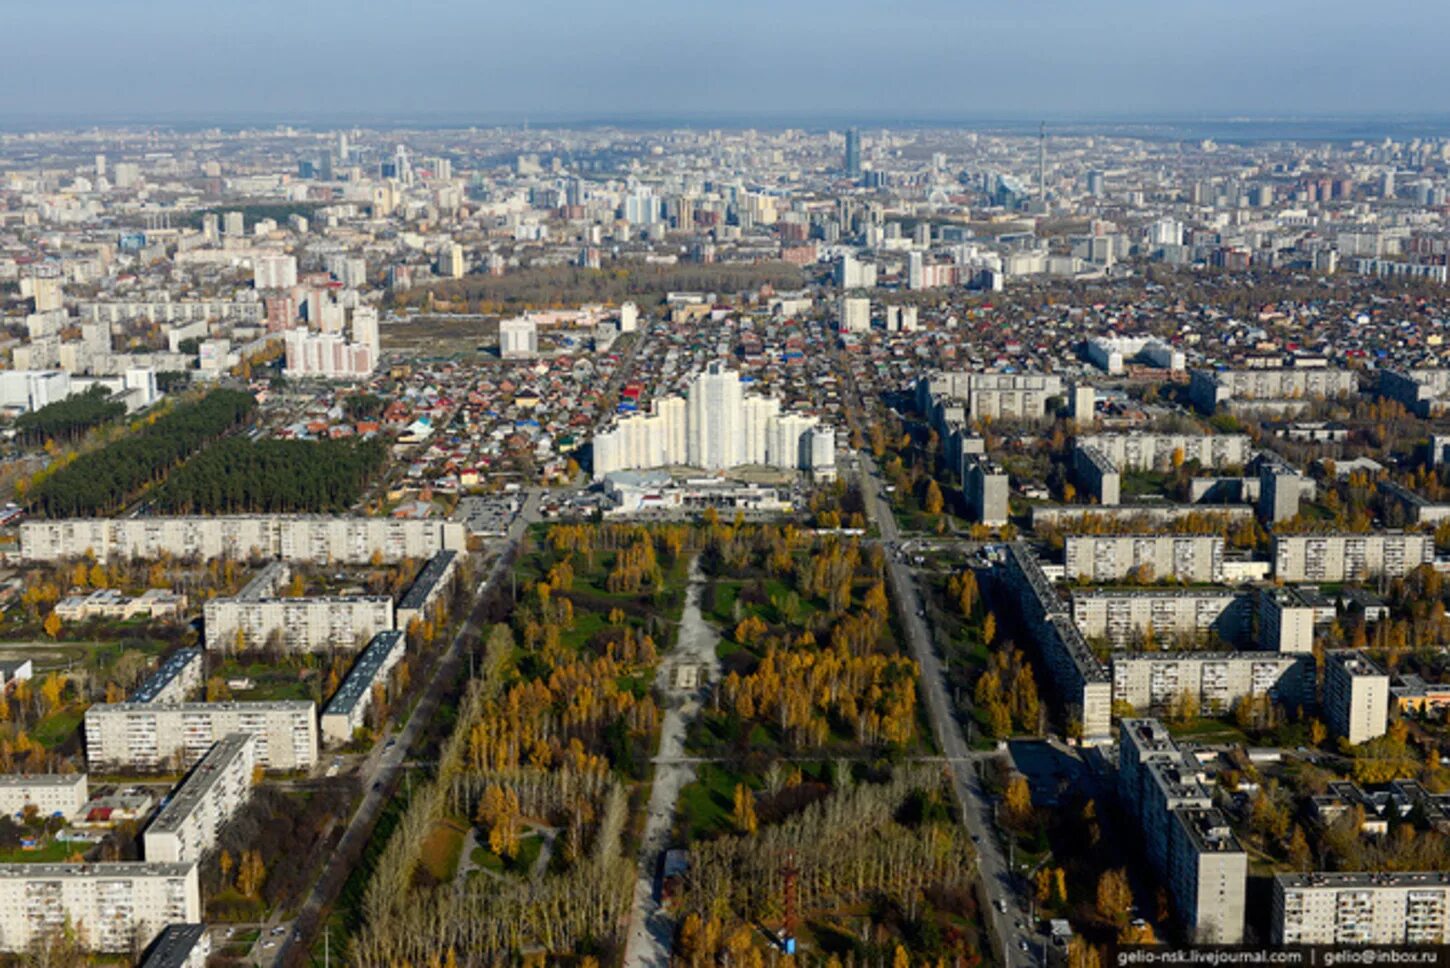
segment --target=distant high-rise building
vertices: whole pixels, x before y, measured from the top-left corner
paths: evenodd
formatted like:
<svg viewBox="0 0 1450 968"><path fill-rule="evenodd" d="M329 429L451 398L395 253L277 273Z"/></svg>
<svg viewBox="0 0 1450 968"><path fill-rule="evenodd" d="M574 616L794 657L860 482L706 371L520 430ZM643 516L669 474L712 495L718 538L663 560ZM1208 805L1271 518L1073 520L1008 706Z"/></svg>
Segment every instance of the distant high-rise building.
<svg viewBox="0 0 1450 968"><path fill-rule="evenodd" d="M242 237L245 233L245 221L244 214L238 210L224 213L222 224L224 234L229 237Z"/></svg>
<svg viewBox="0 0 1450 968"><path fill-rule="evenodd" d="M537 326L534 320L526 316L501 321L499 325L499 339L500 355L502 359L530 358L538 354Z"/></svg>
<svg viewBox="0 0 1450 968"><path fill-rule="evenodd" d="M845 134L845 145L844 168L846 174L851 177L860 177L862 172L860 133L859 128L848 128Z"/></svg>
<svg viewBox="0 0 1450 968"><path fill-rule="evenodd" d="M461 278L466 272L466 263L462 246L454 242L447 242L439 249L438 264L440 277L454 279Z"/></svg>
<svg viewBox="0 0 1450 968"><path fill-rule="evenodd" d="M1087 172L1086 180L1087 184L1087 193L1093 197L1102 197L1104 194L1105 178L1103 172L1096 170L1091 170Z"/></svg>

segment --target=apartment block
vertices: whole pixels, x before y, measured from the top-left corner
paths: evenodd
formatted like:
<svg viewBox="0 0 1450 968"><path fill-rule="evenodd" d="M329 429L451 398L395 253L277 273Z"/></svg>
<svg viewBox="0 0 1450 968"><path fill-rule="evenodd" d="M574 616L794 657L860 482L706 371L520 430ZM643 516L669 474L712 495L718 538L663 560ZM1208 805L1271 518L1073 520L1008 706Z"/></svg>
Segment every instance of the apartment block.
<svg viewBox="0 0 1450 968"><path fill-rule="evenodd" d="M70 864L0 864L0 951L23 952L35 942L72 926L88 950L126 954L146 948L170 923L200 921L202 911L196 863L121 862Z"/></svg>
<svg viewBox="0 0 1450 968"><path fill-rule="evenodd" d="M251 600L239 597L209 600L204 607L205 646L209 650L227 652L262 648L275 641L287 652L316 652L331 649L352 649L370 640L377 632L394 628L393 600L387 596L288 598L267 597Z"/></svg>
<svg viewBox="0 0 1450 968"><path fill-rule="evenodd" d="M87 775L82 773L68 774L0 774L0 814L14 817L22 814L32 806L41 817L61 817L69 819L76 816L89 798Z"/></svg>
<svg viewBox="0 0 1450 968"><path fill-rule="evenodd" d="M83 518L23 522L20 528L20 555L24 561L57 561L93 555L98 561L159 558L163 553L183 560L280 558L294 561L366 564L376 558L386 561L428 557L440 550L465 550L466 532L462 523L438 520L296 515L157 516L119 519Z"/></svg>
<svg viewBox="0 0 1450 968"><path fill-rule="evenodd" d="M1339 582L1364 579L1372 576L1403 577L1420 566L1434 562L1434 540L1431 534L1395 532L1375 533L1335 533L1274 535L1272 547L1275 577L1286 582Z"/></svg>
<svg viewBox="0 0 1450 968"><path fill-rule="evenodd" d="M1057 690L1072 714L1080 719L1084 741L1091 743L1109 741L1111 736L1112 683L1107 671L1097 659L1071 618L1068 607L1056 593L1033 554L1019 542L1012 542L999 571L1008 590L1016 595L1022 616L1042 652Z"/></svg>
<svg viewBox="0 0 1450 968"><path fill-rule="evenodd" d="M1116 653L1110 661L1114 702L1127 704L1136 710L1167 710L1183 695L1191 696L1207 714L1228 712L1238 700L1265 697L1297 704L1313 696L1313 656L1255 652L1188 652Z"/></svg>
<svg viewBox="0 0 1450 968"><path fill-rule="evenodd" d="M1333 650L1325 654L1324 689L1324 713L1331 732L1353 744L1358 744L1382 735L1386 732L1388 719L1389 681L1387 674L1360 652L1353 650Z"/></svg>
<svg viewBox="0 0 1450 968"><path fill-rule="evenodd" d="M1213 806L1211 794L1194 760L1178 749L1160 721L1149 719L1126 719L1121 723L1119 757L1119 792L1125 806L1139 822L1149 860L1164 884L1192 942L1234 944L1243 940L1245 887L1247 878L1247 856L1235 838L1227 818Z"/></svg>
<svg viewBox="0 0 1450 968"><path fill-rule="evenodd" d="M1400 515L1400 520L1394 520L1392 516L1386 519L1393 525L1408 524L1436 524L1450 516L1450 504L1433 502L1407 487L1394 481L1378 481L1378 491L1389 507L1397 510L1390 513Z"/></svg>
<svg viewBox="0 0 1450 968"><path fill-rule="evenodd" d="M1447 408L1447 400L1450 396L1450 369L1434 368L1399 370L1385 368L1378 371L1377 393L1382 397L1395 400L1417 417L1426 418L1443 414Z"/></svg>
<svg viewBox="0 0 1450 968"><path fill-rule="evenodd" d="M257 742L255 735L234 732L219 739L186 777L144 833L144 856L148 861L175 862L199 861L214 845L223 827L248 800L252 791Z"/></svg>
<svg viewBox="0 0 1450 968"><path fill-rule="evenodd" d="M219 738L239 731L256 737L255 763L272 770L308 770L318 762L317 710L311 701L94 704L85 713L86 760L93 770L165 768L177 762L188 766L200 760Z"/></svg>
<svg viewBox="0 0 1450 968"><path fill-rule="evenodd" d="M1268 525L1291 519L1298 514L1301 499L1313 496L1314 484L1277 456L1265 452L1257 458L1258 468L1259 492L1256 504L1258 516L1262 522Z"/></svg>
<svg viewBox="0 0 1450 968"><path fill-rule="evenodd" d="M1384 872L1338 873L1317 872L1274 875L1270 941L1277 945L1327 944L1348 945L1392 944L1443 945L1450 941L1450 874L1443 872Z"/></svg>
<svg viewBox="0 0 1450 968"><path fill-rule="evenodd" d="M1178 456L1185 462L1197 462L1203 469L1220 469L1228 467L1242 467L1248 463L1253 453L1252 440L1244 434L1203 435L1198 434L1118 433L1108 434L1080 435L1074 440L1077 447L1095 447L1122 470L1169 470Z"/></svg>
<svg viewBox="0 0 1450 968"><path fill-rule="evenodd" d="M1168 579L1194 583L1222 582L1224 573L1224 539L1218 535L1182 535L1134 534L1130 535L1070 535L1065 540L1065 574L1072 578L1084 576L1091 582L1111 582L1127 580L1152 581Z"/></svg>
<svg viewBox="0 0 1450 968"><path fill-rule="evenodd" d="M404 656L406 643L402 631L386 631L378 634L360 654L345 678L323 711L321 718L322 740L329 745L341 745L351 740L356 730L365 723L365 715L372 702L373 685L385 682L388 674Z"/></svg>
<svg viewBox="0 0 1450 968"><path fill-rule="evenodd" d="M1206 413L1213 413L1219 405L1234 400L1271 401L1296 401L1333 398L1358 393L1358 380L1355 371L1316 367L1269 367L1260 369L1222 370L1193 370L1190 376L1190 398L1196 407Z"/></svg>
<svg viewBox="0 0 1450 968"><path fill-rule="evenodd" d="M409 589L398 602L396 610L395 627L406 631L413 620L427 619L452 587L452 580L458 566L458 553L451 550L443 550L438 552L426 563Z"/></svg>
<svg viewBox="0 0 1450 968"><path fill-rule="evenodd" d="M1121 476L1117 467L1106 454L1092 446L1079 443L1074 450L1074 476L1084 494L1092 498L1097 505L1110 506L1120 504Z"/></svg>
<svg viewBox="0 0 1450 968"><path fill-rule="evenodd" d="M1200 641L1212 636L1225 643L1238 643L1248 640L1251 628L1251 608L1248 596L1225 589L1132 589L1094 590L1082 589L1072 593L1072 617L1079 630L1089 639L1106 638L1116 649L1151 640L1162 645Z"/></svg>
<svg viewBox="0 0 1450 968"><path fill-rule="evenodd" d="M203 650L198 647L185 647L172 654L132 692L129 701L135 703L171 703L184 702L201 690L204 678Z"/></svg>
<svg viewBox="0 0 1450 968"><path fill-rule="evenodd" d="M1322 606L1318 603L1323 597L1316 592L1292 587L1262 589L1259 595L1259 636L1261 647L1265 650L1284 653L1312 653L1316 625L1320 622ZM1335 612L1333 603L1329 603L1329 621L1333 620Z"/></svg>
<svg viewBox="0 0 1450 968"><path fill-rule="evenodd" d="M941 372L921 378L916 386L918 409L924 414L930 414L933 399L944 397L962 402L965 416L972 419L1015 420L1039 421L1049 417L1048 405L1051 400L1063 397L1065 385L1061 377L1054 374L1031 373L959 372Z"/></svg>
<svg viewBox="0 0 1450 968"><path fill-rule="evenodd" d="M1009 478L1004 468L994 462L980 457L972 457L963 460L963 483L967 506L972 520L991 526L999 526L1008 523L1009 503Z"/></svg>

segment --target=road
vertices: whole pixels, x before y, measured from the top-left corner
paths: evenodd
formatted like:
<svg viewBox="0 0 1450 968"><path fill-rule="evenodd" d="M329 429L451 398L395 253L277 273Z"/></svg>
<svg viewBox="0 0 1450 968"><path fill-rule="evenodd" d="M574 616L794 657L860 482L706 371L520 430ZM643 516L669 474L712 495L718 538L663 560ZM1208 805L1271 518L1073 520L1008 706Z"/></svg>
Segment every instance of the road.
<svg viewBox="0 0 1450 968"><path fill-rule="evenodd" d="M1033 956L1018 949L1021 941L1036 949L1038 944L1010 872L992 819L993 805L981 783L978 766L993 755L972 751L966 742L950 701L945 666L934 648L921 599L912 573L893 548L901 537L876 464L863 451L858 476L869 520L877 526L886 549L887 570L893 596L900 606L900 614L911 655L921 669L921 690L937 745L947 762L963 823L972 838L978 857L978 868L990 908L985 914L990 923L1002 964L1017 967L1037 964Z"/></svg>
<svg viewBox="0 0 1450 968"><path fill-rule="evenodd" d="M660 867L660 855L668 846L674 812L682 788L695 779L699 760L683 754L687 727L699 711L709 691L709 683L719 678L720 667L716 652L717 636L701 615L700 600L705 580L697 558L693 564L677 644L657 671L656 686L666 700L645 829L638 860L635 889L623 963L626 968L669 968L673 926L654 890L655 873ZM677 681L674 670L689 666L699 673L693 680Z"/></svg>
<svg viewBox="0 0 1450 968"><path fill-rule="evenodd" d="M540 491L531 489L504 539L498 543L499 553L489 574L479 586L474 612L461 625L446 651L435 664L433 675L404 727L392 740L375 748L360 768L365 795L295 920L296 929L285 934L275 953L265 952L271 959L259 963L276 965L303 964L324 913L334 901L366 845L414 745L435 714L445 687L456 675L466 645L481 637L484 626L484 590L507 576L514 552L527 527L538 519Z"/></svg>

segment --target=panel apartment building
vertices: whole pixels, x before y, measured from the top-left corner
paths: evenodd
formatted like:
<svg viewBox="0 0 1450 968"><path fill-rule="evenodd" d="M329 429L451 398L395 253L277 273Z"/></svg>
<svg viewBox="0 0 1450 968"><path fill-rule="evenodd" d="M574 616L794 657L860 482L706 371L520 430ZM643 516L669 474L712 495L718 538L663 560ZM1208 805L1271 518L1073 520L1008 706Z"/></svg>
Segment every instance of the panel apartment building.
<svg viewBox="0 0 1450 968"><path fill-rule="evenodd" d="M1141 580L1152 581L1168 578L1193 583L1217 583L1224 579L1224 541L1221 535L1185 535L1133 534L1129 535L1072 535L1065 538L1065 574L1071 578L1085 577L1092 582L1114 582L1136 577Z"/></svg>
<svg viewBox="0 0 1450 968"><path fill-rule="evenodd" d="M1180 453L1186 463L1196 461L1205 469L1219 469L1246 466L1253 454L1252 442L1246 434L1201 435L1193 434L1126 433L1082 435L1075 439L1076 446L1097 448L1121 470L1150 471L1171 469L1175 453Z"/></svg>
<svg viewBox="0 0 1450 968"><path fill-rule="evenodd" d="M1204 640L1212 636L1225 643L1234 644L1246 641L1250 637L1252 604L1250 596L1226 589L1079 589L1072 592L1072 616L1080 631L1089 639L1105 638L1117 649L1150 637L1159 644Z"/></svg>
<svg viewBox="0 0 1450 968"><path fill-rule="evenodd" d="M931 414L934 402L942 398L961 402L963 419L977 419L1041 421L1049 416L1048 405L1051 400L1065 396L1065 385L1061 377L1054 374L1032 373L960 372L941 372L922 377L916 385L916 400L918 408L923 414Z"/></svg>
<svg viewBox="0 0 1450 968"><path fill-rule="evenodd" d="M1238 700L1265 697L1295 703L1309 700L1313 696L1314 666L1312 655L1248 651L1240 652L1182 651L1176 652L1120 653L1112 656L1111 665L1114 703L1124 703L1136 710L1167 709L1184 694L1191 696L1206 713L1226 713Z"/></svg>
<svg viewBox="0 0 1450 968"><path fill-rule="evenodd" d="M1334 735L1342 737L1352 744L1358 744L1382 735L1387 731L1390 689L1388 675L1360 652L1353 650L1331 650L1325 654L1324 673L1324 711L1327 725Z"/></svg>
<svg viewBox="0 0 1450 968"><path fill-rule="evenodd" d="M1068 607L1056 593L1033 554L1019 542L1009 544L1000 573L1009 591L1015 594L1024 621L1038 643L1058 692L1066 706L1081 722L1084 741L1094 743L1111 740L1112 683L1108 672L1096 658L1072 619Z"/></svg>
<svg viewBox="0 0 1450 968"><path fill-rule="evenodd" d="M92 555L99 561L159 558L163 553L179 559L204 560L213 558L252 559L278 558L291 561L367 564L376 555L386 561L428 557L440 550L466 550L466 532L463 523L437 520L297 515L226 515L123 518L119 519L85 518L22 522L20 529L21 558L26 561L57 561Z"/></svg>
<svg viewBox="0 0 1450 968"><path fill-rule="evenodd" d="M1423 564L1432 564L1434 560L1434 539L1432 534L1418 533L1384 532L1370 533L1283 534L1273 536L1272 553L1275 577L1285 582L1338 582L1364 579L1372 576L1403 577Z"/></svg>
<svg viewBox="0 0 1450 968"><path fill-rule="evenodd" d="M1358 380L1355 371L1318 367L1270 367L1254 369L1226 370L1193 370L1190 376L1190 399L1197 408L1206 413L1212 413L1222 404L1239 400L1275 403L1333 398L1358 393Z"/></svg>
<svg viewBox="0 0 1450 968"><path fill-rule="evenodd" d="M223 827L247 801L252 791L257 741L253 734L234 733L223 736L191 771L144 832L143 842L146 861L175 863L200 860L214 845Z"/></svg>
<svg viewBox="0 0 1450 968"><path fill-rule="evenodd" d="M0 813L12 817L20 815L29 807L34 807L41 817L61 817L69 819L77 815L88 799L88 779L85 773L67 774L0 774Z"/></svg>
<svg viewBox="0 0 1450 968"><path fill-rule="evenodd" d="M1441 945L1450 943L1450 872L1375 872L1333 873L1316 872L1274 875L1270 940L1277 945L1326 944L1386 944Z"/></svg>
<svg viewBox="0 0 1450 968"><path fill-rule="evenodd" d="M348 673L323 711L320 722L323 741L330 745L341 745L351 740L356 730L364 724L367 711L371 704L373 685L385 682L388 674L404 656L406 649L404 634L400 631L387 631L379 633L359 655Z"/></svg>
<svg viewBox="0 0 1450 968"><path fill-rule="evenodd" d="M148 946L170 923L200 921L202 912L196 863L123 862L70 864L0 864L0 951L23 952L34 942L72 925L89 950L128 954Z"/></svg>
<svg viewBox="0 0 1450 968"><path fill-rule="evenodd" d="M157 769L179 761L186 766L201 759L219 738L239 731L256 737L255 763L272 770L309 770L319 758L316 706L310 701L93 704L84 715L87 761L92 770Z"/></svg>
<svg viewBox="0 0 1450 968"><path fill-rule="evenodd" d="M394 605L389 596L335 596L302 598L278 597L278 592L289 577L286 562L275 561L263 568L235 597L210 599L203 608L206 649L226 652L259 649L275 641L287 652L318 652L333 648L350 649L371 640L377 632L394 628Z"/></svg>
<svg viewBox="0 0 1450 968"><path fill-rule="evenodd" d="M1138 820L1150 862L1164 883L1192 942L1234 944L1242 942L1247 859L1226 818L1212 804L1212 794L1201 778L1196 762L1179 750L1160 721L1148 719L1126 719L1122 722L1119 755L1119 793L1126 808Z"/></svg>
<svg viewBox="0 0 1450 968"><path fill-rule="evenodd" d="M164 660L161 665L132 692L129 701L135 703L168 703L183 702L201 690L203 683L203 650L198 647L187 647L179 650Z"/></svg>

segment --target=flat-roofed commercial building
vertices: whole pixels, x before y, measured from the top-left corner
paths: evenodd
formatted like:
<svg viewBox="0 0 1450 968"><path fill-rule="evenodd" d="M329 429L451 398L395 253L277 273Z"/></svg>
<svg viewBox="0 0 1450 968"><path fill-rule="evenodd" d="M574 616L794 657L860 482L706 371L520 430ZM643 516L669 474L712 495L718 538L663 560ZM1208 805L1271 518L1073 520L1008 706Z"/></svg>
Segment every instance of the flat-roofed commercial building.
<svg viewBox="0 0 1450 968"><path fill-rule="evenodd" d="M1450 941L1450 872L1388 872L1336 873L1316 872L1274 875L1270 941L1277 945L1327 944L1356 945L1381 944L1443 945Z"/></svg>
<svg viewBox="0 0 1450 968"><path fill-rule="evenodd" d="M1364 579L1373 576L1402 577L1420 566L1434 562L1434 534L1405 532L1363 533L1281 534L1273 537L1274 576L1284 582L1338 582Z"/></svg>
<svg viewBox="0 0 1450 968"><path fill-rule="evenodd" d="M1194 583L1221 582L1224 574L1224 539L1219 535L1185 535L1133 534L1129 535L1070 535L1065 538L1065 574L1071 579L1085 576L1091 582L1113 582L1131 579L1148 582L1171 579Z"/></svg>
<svg viewBox="0 0 1450 968"><path fill-rule="evenodd" d="M1121 725L1119 755L1119 792L1125 806L1139 822L1149 860L1166 885L1192 942L1234 944L1243 940L1247 857L1223 814L1213 806L1212 796L1194 760L1179 750L1160 721L1149 719L1124 719Z"/></svg>
<svg viewBox="0 0 1450 968"><path fill-rule="evenodd" d="M357 728L364 724L364 718L371 703L373 685L385 682L389 672L403 658L406 643L402 631L386 631L378 634L359 655L353 666L323 711L321 718L322 741L330 745L340 745L351 740Z"/></svg>
<svg viewBox="0 0 1450 968"><path fill-rule="evenodd" d="M257 740L253 734L233 733L219 739L187 776L144 832L144 856L149 861L175 862L198 861L213 847L223 827L247 801L252 791Z"/></svg>
<svg viewBox="0 0 1450 968"><path fill-rule="evenodd" d="M180 764L188 766L200 760L218 739L232 732L248 733L256 737L255 763L273 770L307 770L316 764L318 755L317 715L312 701L93 704L85 714L86 759L92 769L156 769Z"/></svg>
<svg viewBox="0 0 1450 968"><path fill-rule="evenodd" d="M384 561L428 557L442 549L461 551L466 548L466 533L462 523L439 520L295 515L229 515L120 518L82 518L23 522L20 529L20 554L25 561L57 561L93 555L98 561L159 558L164 554L185 560L278 558L295 561L365 564L377 557Z"/></svg>
<svg viewBox="0 0 1450 968"><path fill-rule="evenodd" d="M68 774L0 774L0 813L9 816L22 815L27 808L33 806L41 817L74 818L89 799L87 774L81 773Z"/></svg>
<svg viewBox="0 0 1450 968"><path fill-rule="evenodd" d="M0 864L0 951L21 952L42 939L72 927L89 950L122 954L145 948L171 923L200 921L202 911L196 863L119 862L71 864Z"/></svg>

